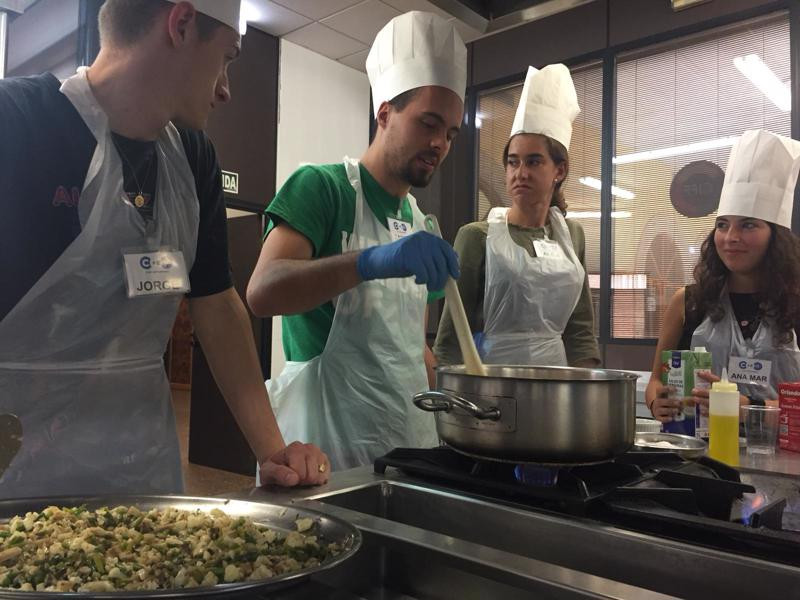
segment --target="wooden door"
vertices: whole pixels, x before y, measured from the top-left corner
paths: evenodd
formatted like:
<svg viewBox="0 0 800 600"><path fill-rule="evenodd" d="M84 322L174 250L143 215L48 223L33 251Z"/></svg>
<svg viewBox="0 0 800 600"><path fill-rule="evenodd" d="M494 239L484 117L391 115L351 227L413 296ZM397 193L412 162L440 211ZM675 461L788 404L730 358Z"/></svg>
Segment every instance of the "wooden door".
<svg viewBox="0 0 800 600"><path fill-rule="evenodd" d="M192 381L189 444L189 462L248 475L255 475L255 458L228 407L213 378L201 347L195 341L192 365ZM228 219L229 253L235 288L244 302L247 284L256 264L261 249L262 217L256 214ZM271 335L271 321L250 316L257 349L268 348ZM269 353L262 353L262 371L269 362Z"/></svg>

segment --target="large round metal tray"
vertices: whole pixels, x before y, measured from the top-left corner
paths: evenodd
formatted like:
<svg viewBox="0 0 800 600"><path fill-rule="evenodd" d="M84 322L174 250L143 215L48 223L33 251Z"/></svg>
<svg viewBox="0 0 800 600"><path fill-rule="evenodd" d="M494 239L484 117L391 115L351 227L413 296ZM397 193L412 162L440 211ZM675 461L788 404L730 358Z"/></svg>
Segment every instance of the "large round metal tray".
<svg viewBox="0 0 800 600"><path fill-rule="evenodd" d="M48 506L71 507L84 505L90 509L119 506L134 506L144 510L174 508L191 511L198 510L208 512L215 508L219 509L232 516L245 516L276 531L286 533L296 530L295 521L299 518L312 518L315 524L309 534L317 535L320 541L326 543L335 542L342 547L341 553L318 566L267 579L185 589L171 589L147 591L128 591L93 593L79 593L18 591L0 588L0 598L35 600L40 599L69 598L91 599L178 598L234 594L248 590L269 591L300 583L312 574L332 568L354 555L361 545L362 537L358 529L346 521L315 511L299 507L223 499L181 496L116 496L64 497L6 500L0 502L0 522L5 522L14 516L44 509Z"/></svg>
<svg viewBox="0 0 800 600"><path fill-rule="evenodd" d="M634 444L636 448L648 450L671 451L676 452L679 456L689 459L695 459L705 455L707 448L707 444L701 439L695 437L677 434L667 433L646 432L635 434Z"/></svg>

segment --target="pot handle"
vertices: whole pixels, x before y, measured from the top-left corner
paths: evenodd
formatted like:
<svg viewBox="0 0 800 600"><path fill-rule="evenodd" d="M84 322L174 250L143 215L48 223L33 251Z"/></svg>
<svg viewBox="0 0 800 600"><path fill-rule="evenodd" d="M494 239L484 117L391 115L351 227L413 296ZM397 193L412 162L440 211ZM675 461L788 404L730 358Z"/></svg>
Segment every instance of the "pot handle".
<svg viewBox="0 0 800 600"><path fill-rule="evenodd" d="M483 409L470 401L455 395L432 390L425 392L419 393L414 396L413 401L416 406L421 409L428 412L449 412L454 407L458 407L477 419L497 421L502 417L499 409L494 407Z"/></svg>

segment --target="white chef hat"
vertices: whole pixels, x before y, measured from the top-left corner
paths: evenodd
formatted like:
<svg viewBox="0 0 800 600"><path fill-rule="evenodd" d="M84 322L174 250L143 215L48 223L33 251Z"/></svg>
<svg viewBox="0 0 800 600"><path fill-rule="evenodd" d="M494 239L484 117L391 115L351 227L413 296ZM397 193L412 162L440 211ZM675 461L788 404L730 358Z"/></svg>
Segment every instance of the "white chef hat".
<svg viewBox="0 0 800 600"><path fill-rule="evenodd" d="M187 0L194 6L195 10L215 19L220 22L229 26L239 33L244 34L246 27L246 21L241 21L241 0ZM175 3L182 0L168 0Z"/></svg>
<svg viewBox="0 0 800 600"><path fill-rule="evenodd" d="M733 145L727 166L717 214L721 216L739 216L756 218L789 228L791 224L794 192L800 166L800 142L765 130L747 130Z"/></svg>
<svg viewBox="0 0 800 600"><path fill-rule="evenodd" d="M572 123L580 111L574 85L568 68L562 64L550 64L540 70L529 66L511 131L510 137L522 133L532 133L544 135L557 140L568 150L572 133Z"/></svg>
<svg viewBox="0 0 800 600"><path fill-rule="evenodd" d="M382 102L391 100L403 92L425 86L440 86L453 90L463 102L466 88L466 47L459 34L452 24L437 15L419 11L411 11L394 18L382 28L375 38L366 60L366 69L372 90L374 111L376 115Z"/></svg>

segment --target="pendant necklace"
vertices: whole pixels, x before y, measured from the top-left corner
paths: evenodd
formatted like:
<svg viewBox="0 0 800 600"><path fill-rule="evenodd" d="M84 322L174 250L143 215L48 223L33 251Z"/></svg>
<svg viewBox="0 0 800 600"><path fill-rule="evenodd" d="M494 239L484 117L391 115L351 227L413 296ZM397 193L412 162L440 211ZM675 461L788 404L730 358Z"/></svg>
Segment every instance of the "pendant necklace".
<svg viewBox="0 0 800 600"><path fill-rule="evenodd" d="M130 169L139 192L135 196L133 202L136 208L142 208L147 203L144 194L143 185L140 185L139 181L136 175L136 171L128 158L119 146L112 136L112 141L122 159L126 162ZM149 161L147 170L143 181L146 185L155 157L155 148Z"/></svg>

